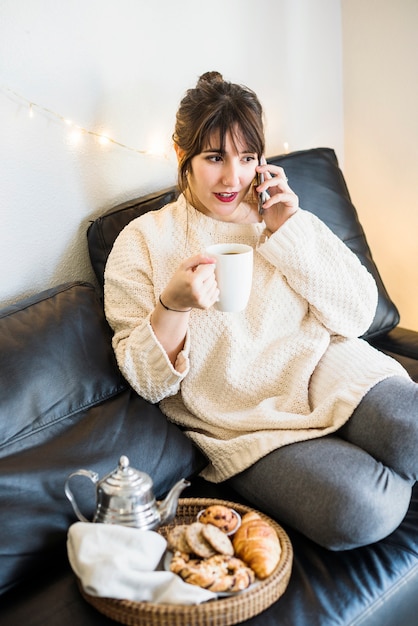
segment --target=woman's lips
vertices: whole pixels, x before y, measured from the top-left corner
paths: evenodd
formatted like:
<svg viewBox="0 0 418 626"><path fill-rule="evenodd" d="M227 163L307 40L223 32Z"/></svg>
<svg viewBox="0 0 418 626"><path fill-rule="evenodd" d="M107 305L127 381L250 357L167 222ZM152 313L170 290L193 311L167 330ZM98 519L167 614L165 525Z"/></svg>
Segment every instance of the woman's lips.
<svg viewBox="0 0 418 626"><path fill-rule="evenodd" d="M231 193L216 193L214 194L217 199L222 202L227 203L232 202L237 198L238 194L238 192L235 192Z"/></svg>

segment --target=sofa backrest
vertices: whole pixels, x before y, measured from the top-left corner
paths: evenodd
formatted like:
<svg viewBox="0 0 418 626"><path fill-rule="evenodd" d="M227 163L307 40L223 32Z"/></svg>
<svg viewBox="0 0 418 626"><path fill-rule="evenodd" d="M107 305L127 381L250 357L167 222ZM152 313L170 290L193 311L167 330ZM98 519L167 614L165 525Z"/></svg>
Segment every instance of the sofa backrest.
<svg viewBox="0 0 418 626"><path fill-rule="evenodd" d="M315 148L272 157L268 161L284 168L291 187L299 197L301 207L315 214L325 222L336 235L340 237L352 251L356 253L360 260L374 277L377 284L379 296L375 318L364 337L370 339L391 330L399 323L399 313L388 294L372 256L364 231L359 221L356 209L351 201L348 189L334 150L327 148ZM109 210L91 224L87 232L90 259L99 283L103 289L104 270L109 253L118 234L131 220L151 210L157 210L177 197L177 189L173 187L119 205Z"/></svg>

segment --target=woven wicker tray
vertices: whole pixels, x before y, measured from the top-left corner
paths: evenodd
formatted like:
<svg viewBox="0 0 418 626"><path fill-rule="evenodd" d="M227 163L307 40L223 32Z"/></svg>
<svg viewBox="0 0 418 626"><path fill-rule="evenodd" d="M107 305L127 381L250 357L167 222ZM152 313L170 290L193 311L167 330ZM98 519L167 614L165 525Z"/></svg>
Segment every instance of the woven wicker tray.
<svg viewBox="0 0 418 626"><path fill-rule="evenodd" d="M81 593L85 600L106 616L120 623L133 626L228 626L242 622L260 613L276 601L286 590L291 572L293 556L292 546L286 532L268 516L256 511L274 527L279 537L282 549L280 560L275 570L267 579L258 582L248 590L235 595L196 605L159 604L147 602L137 602L96 597L87 595L79 583ZM189 499L179 499L176 517L170 524L160 527L159 532L164 535L174 525L194 522L198 511L212 504L222 504L233 508L242 515L254 509L239 504L222 500L193 498Z"/></svg>

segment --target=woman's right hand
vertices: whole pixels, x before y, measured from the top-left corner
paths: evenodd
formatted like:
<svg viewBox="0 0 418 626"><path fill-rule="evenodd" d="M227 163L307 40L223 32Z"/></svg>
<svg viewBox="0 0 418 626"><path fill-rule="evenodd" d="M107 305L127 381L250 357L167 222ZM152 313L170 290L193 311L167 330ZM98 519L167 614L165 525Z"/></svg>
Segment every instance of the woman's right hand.
<svg viewBox="0 0 418 626"><path fill-rule="evenodd" d="M161 294L161 298L165 306L178 311L191 308L208 309L218 300L219 292L215 277L215 258L199 254L185 260L178 268Z"/></svg>
<svg viewBox="0 0 418 626"><path fill-rule="evenodd" d="M178 268L160 296L160 301L156 306L151 316L151 323L154 331L175 369L182 373L186 366L186 362L181 352L183 348L189 321L189 313L192 308L208 309L217 301L219 293L215 277L215 258L199 254L184 261Z"/></svg>

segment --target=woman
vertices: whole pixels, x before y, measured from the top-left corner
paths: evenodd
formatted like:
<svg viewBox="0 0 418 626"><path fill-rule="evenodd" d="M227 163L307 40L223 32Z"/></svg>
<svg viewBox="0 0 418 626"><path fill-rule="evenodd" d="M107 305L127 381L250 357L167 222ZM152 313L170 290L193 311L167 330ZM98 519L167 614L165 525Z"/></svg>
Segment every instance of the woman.
<svg viewBox="0 0 418 626"><path fill-rule="evenodd" d="M114 332L113 345L121 371L138 393L153 403L158 403L169 419L182 427L209 459L202 476L213 482L227 481L253 505L296 528L320 544L336 551L378 541L397 527L405 515L418 468L417 386L397 362L377 351L360 338L373 321L377 300L375 281L350 250L315 215L301 209L281 167L259 163L264 151L262 108L255 94L250 89L224 81L219 73L208 72L186 94L179 107L173 139L178 161L180 195L177 201L132 221L120 234L109 257L105 274L105 310ZM220 242L242 242L254 247L254 278L250 302L242 313L222 313L213 308L219 294L214 272L214 260L203 253L208 245ZM260 215L256 201L261 190L270 193ZM254 183L257 173L264 173L264 183Z"/></svg>

